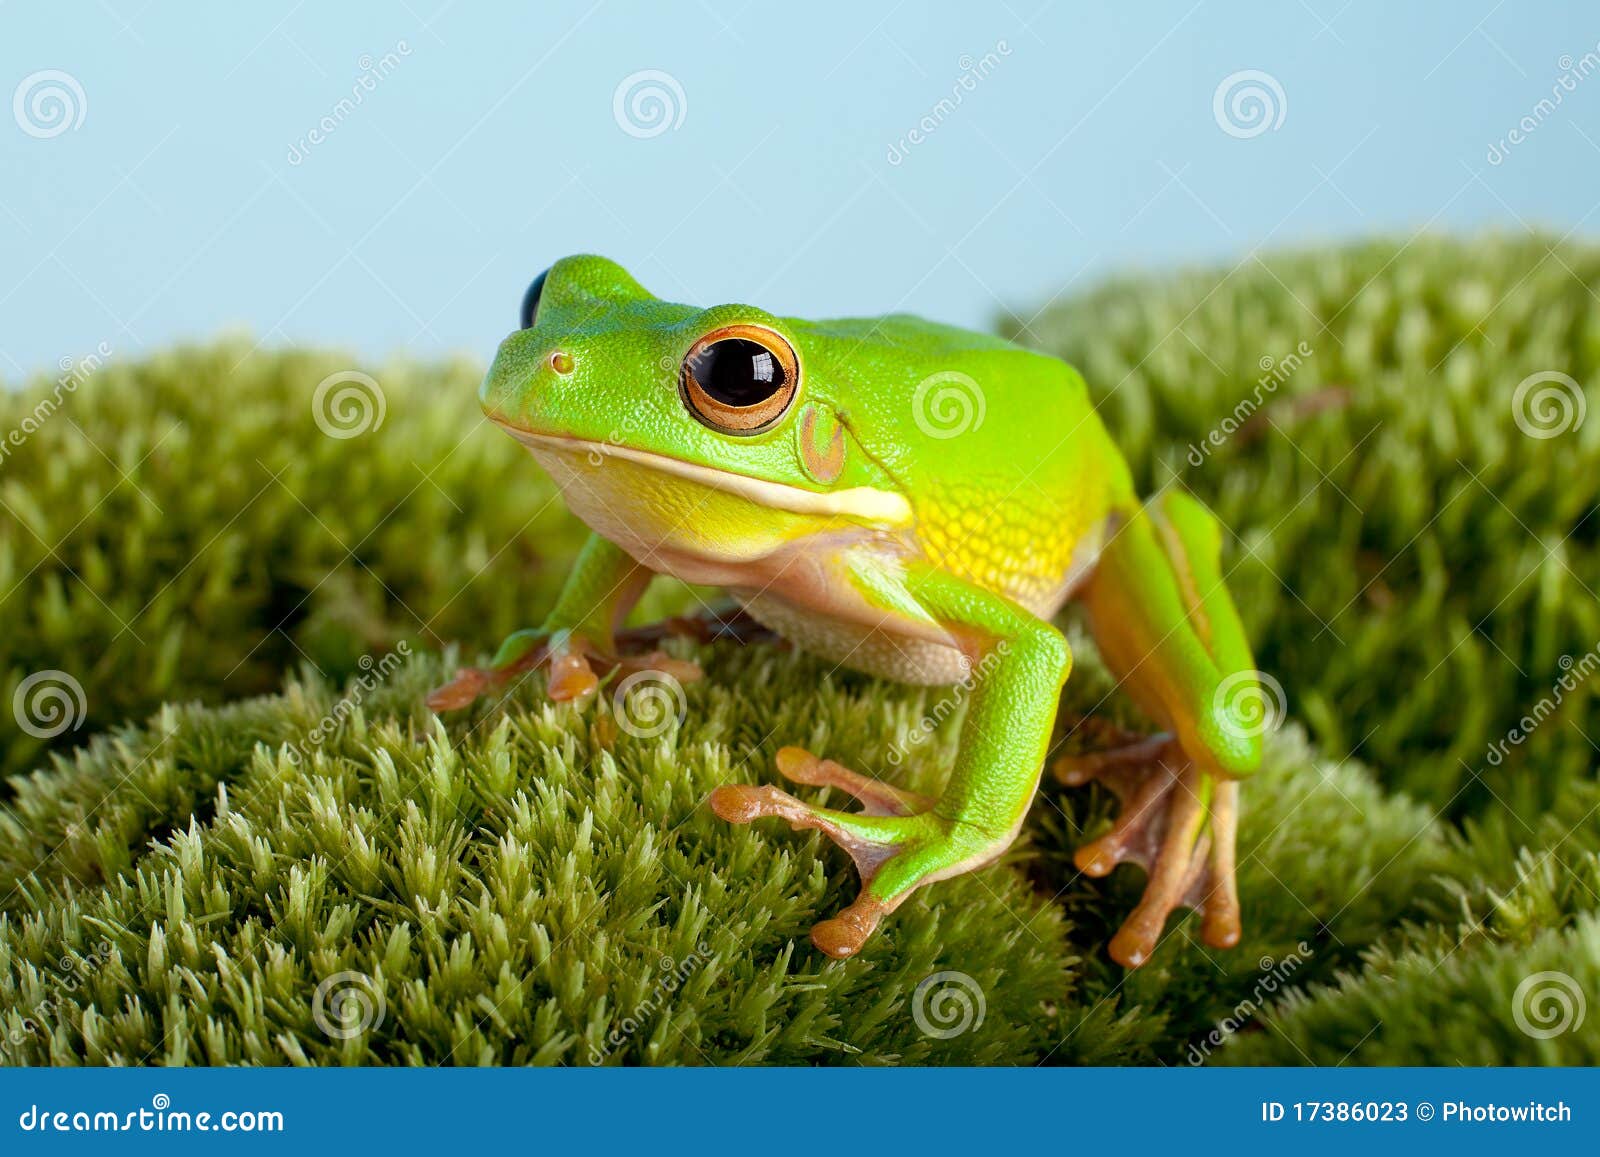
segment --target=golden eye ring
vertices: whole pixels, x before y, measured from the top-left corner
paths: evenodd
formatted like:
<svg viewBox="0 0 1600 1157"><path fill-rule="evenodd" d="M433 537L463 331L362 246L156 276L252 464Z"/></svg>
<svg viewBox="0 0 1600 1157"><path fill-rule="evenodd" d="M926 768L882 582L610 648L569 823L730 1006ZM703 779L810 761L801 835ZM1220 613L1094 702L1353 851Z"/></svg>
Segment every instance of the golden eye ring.
<svg viewBox="0 0 1600 1157"><path fill-rule="evenodd" d="M700 338L684 357L680 371L680 394L687 409L701 423L720 432L738 436L752 436L771 428L790 409L799 388L799 361L790 343L769 327L739 323L718 328Z"/></svg>

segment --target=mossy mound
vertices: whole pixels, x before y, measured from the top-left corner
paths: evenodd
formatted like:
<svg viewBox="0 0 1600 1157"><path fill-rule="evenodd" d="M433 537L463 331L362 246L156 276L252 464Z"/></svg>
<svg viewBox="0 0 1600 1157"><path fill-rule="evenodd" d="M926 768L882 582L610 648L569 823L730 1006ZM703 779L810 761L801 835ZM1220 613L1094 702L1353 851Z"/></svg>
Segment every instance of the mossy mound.
<svg viewBox="0 0 1600 1157"><path fill-rule="evenodd" d="M1517 1019L1524 983L1546 971L1595 994L1600 796L1586 727L1600 626L1594 516L1600 436L1592 419L1549 439L1524 434L1512 396L1528 376L1553 371L1590 384L1600 358L1591 299L1600 253L1581 245L1423 240L1254 259L1237 269L1122 282L1050 310L1023 333L1081 365L1117 438L1149 484L1178 473L1236 531L1225 560L1262 663L1286 689L1289 718L1246 794L1239 863L1248 937L1231 953L1205 950L1179 920L1149 966L1125 975L1103 950L1143 883L1132 868L1095 882L1071 869L1070 851L1110 819L1108 796L1045 785L1020 843L1001 865L921 892L857 961L826 963L806 942L808 926L855 894L845 858L815 834L722 825L700 804L723 781L773 782L775 748L797 742L928 789L948 768L960 711L918 743L942 693L882 684L771 647L699 649L708 678L687 688L682 719L651 740L618 731L610 702L552 708L534 678L507 700L440 725L419 703L452 663L442 645L473 652L540 617L584 533L515 444L481 424L468 365L377 368L385 418L352 438L330 436L312 400L349 359L223 343L105 368L0 461L0 578L9 629L0 646L6 700L33 674L62 671L84 690L76 728L49 737L0 712L0 767L15 771L0 827L0 1021L10 1063L1072 1063L1594 1062L1592 1035L1542 1032L1552 996ZM1061 746L1085 744L1085 712L1144 729L1075 629L1076 667L1064 701ZM47 384L0 397L9 425L32 413ZM640 617L683 607L685 591L662 583ZM957 989L917 991L931 975L955 972Z"/></svg>
<svg viewBox="0 0 1600 1157"><path fill-rule="evenodd" d="M1585 679L1526 740L1506 740L1567 672L1562 659L1600 661L1600 422L1593 413L1600 374L1600 247L1534 237L1461 242L1424 238L1249 257L1234 268L1123 280L1055 307L1010 334L1078 364L1110 428L1147 487L1175 477L1210 504L1234 534L1230 579L1263 669L1276 676L1323 750L1363 758L1388 782L1459 817L1499 796L1530 820L1553 802L1567 779L1592 775L1594 748L1577 726L1594 703L1600 679Z"/></svg>

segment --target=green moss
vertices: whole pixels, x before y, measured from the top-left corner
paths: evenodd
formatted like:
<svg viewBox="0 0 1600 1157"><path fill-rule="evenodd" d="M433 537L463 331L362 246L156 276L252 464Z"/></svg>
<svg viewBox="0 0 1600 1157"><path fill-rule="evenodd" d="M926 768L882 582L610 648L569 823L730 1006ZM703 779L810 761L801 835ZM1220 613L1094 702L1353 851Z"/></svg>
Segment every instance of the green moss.
<svg viewBox="0 0 1600 1157"><path fill-rule="evenodd" d="M1495 768L1488 753L1565 674L1560 658L1580 659L1600 645L1600 519L1596 518L1600 433L1594 386L1600 379L1600 248L1536 237L1460 242L1425 238L1249 257L1234 268L1125 280L1059 305L1011 332L1079 364L1113 433L1146 486L1175 477L1210 504L1234 533L1229 576L1262 665L1285 685L1293 712L1330 754L1355 754L1378 769L1385 782L1461 816L1499 796L1528 818L1551 804L1569 778L1591 774L1595 749L1578 727L1600 684L1591 679ZM1556 438L1534 439L1519 429L1512 399L1524 378L1553 370L1569 375L1587 391L1588 420Z"/></svg>
<svg viewBox="0 0 1600 1157"><path fill-rule="evenodd" d="M222 708L166 708L145 728L126 729L18 784L17 819L3 832L8 895L0 921L0 1002L12 1060L27 1063L589 1063L1009 1063L1044 1051L1052 1004L1071 985L1060 915L1008 868L991 869L917 896L858 960L833 965L808 946L809 925L849 899L855 885L846 862L816 836L728 826L701 805L717 783L771 778L777 736L846 750L880 744L895 706L826 679L820 666L790 654L712 653L713 679L690 686L683 725L652 741L617 731L607 702L582 710L536 704L538 683L511 705L444 728L418 705L445 670L436 660L407 666L346 713L318 679L293 683L283 695ZM985 1002L982 1024L946 1040L921 1032L911 1011L918 982L949 968L969 975ZM317 986L344 973L332 988L382 995L383 1022L345 1041L323 1029L314 1015Z"/></svg>
<svg viewBox="0 0 1600 1157"><path fill-rule="evenodd" d="M1595 507L1600 426L1538 440L1518 430L1510 397L1527 375L1555 369L1592 384L1600 356L1591 303L1600 250L1534 241L1426 240L1254 258L1239 268L1122 282L1049 310L1023 334L1078 361L1145 483L1179 474L1236 532L1224 560L1263 664L1286 687L1290 717L1245 793L1240 872L1247 940L1231 953L1204 949L1182 919L1144 970L1124 975L1103 950L1143 883L1134 869L1089 881L1070 867L1071 850L1111 819L1105 793L1047 786L1006 862L919 893L858 961L825 963L805 941L810 924L850 900L856 885L843 856L815 834L722 825L699 804L717 783L772 780L775 747L798 742L880 771L899 748L898 780L932 789L949 766L959 711L923 743L909 743L943 693L875 682L772 648L711 647L681 723L652 742L607 727L608 706L548 707L534 679L506 703L441 726L418 705L451 642L475 652L542 615L583 532L518 448L477 418L471 366L383 367L384 423L350 440L328 437L313 420L312 394L347 359L218 344L102 370L0 462L0 575L8 626L0 651L6 701L29 674L64 670L85 689L82 726L46 742L0 712L0 767L19 771L0 821L0 1011L9 1062L510 1063L755 1063L1595 1062L1592 1034L1527 1035L1512 1014L1520 985L1543 970L1596 989L1600 789L1587 725L1600 623ZM1084 712L1143 729L1078 631L1058 750L1085 745ZM912 1012L919 983L941 970L965 973L983 996L984 1024L946 1040L921 1031ZM385 1011L371 1031L339 1037L338 1004L317 988L352 980ZM1251 425L1208 443L1230 415L1276 372ZM0 398L8 428L34 409L40 388ZM642 615L682 606L685 592L666 583ZM361 694L333 691L370 668L386 676ZM417 656L395 672L387 658L403 643Z"/></svg>

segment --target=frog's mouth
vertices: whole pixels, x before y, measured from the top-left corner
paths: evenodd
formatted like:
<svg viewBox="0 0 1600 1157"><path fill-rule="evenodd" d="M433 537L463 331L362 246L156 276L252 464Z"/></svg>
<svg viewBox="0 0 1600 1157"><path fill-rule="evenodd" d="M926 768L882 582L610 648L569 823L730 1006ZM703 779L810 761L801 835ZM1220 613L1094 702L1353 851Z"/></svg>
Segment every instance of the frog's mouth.
<svg viewBox="0 0 1600 1157"><path fill-rule="evenodd" d="M742 499L761 509L820 519L842 519L888 529L909 525L913 516L908 501L899 493L868 487L856 487L835 491L817 492L617 444L535 432L506 426L507 431L523 443L566 491L569 474L578 458L591 476L609 463L627 464L689 483L693 486Z"/></svg>

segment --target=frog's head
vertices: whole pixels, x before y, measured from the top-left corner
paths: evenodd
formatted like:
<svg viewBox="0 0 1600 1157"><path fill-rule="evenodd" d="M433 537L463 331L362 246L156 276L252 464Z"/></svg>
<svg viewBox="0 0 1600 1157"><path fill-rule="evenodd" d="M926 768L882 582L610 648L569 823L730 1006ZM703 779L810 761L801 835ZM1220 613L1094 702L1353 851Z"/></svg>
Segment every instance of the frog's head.
<svg viewBox="0 0 1600 1157"><path fill-rule="evenodd" d="M570 509L594 529L660 570L678 571L683 560L728 564L759 558L800 539L821 534L892 530L910 524L910 507L891 479L855 440L837 383L830 383L824 346L810 326L738 304L701 309L658 300L615 263L597 256L563 258L532 283L523 304L521 329L503 341L479 394L486 415L524 443L560 486Z"/></svg>

